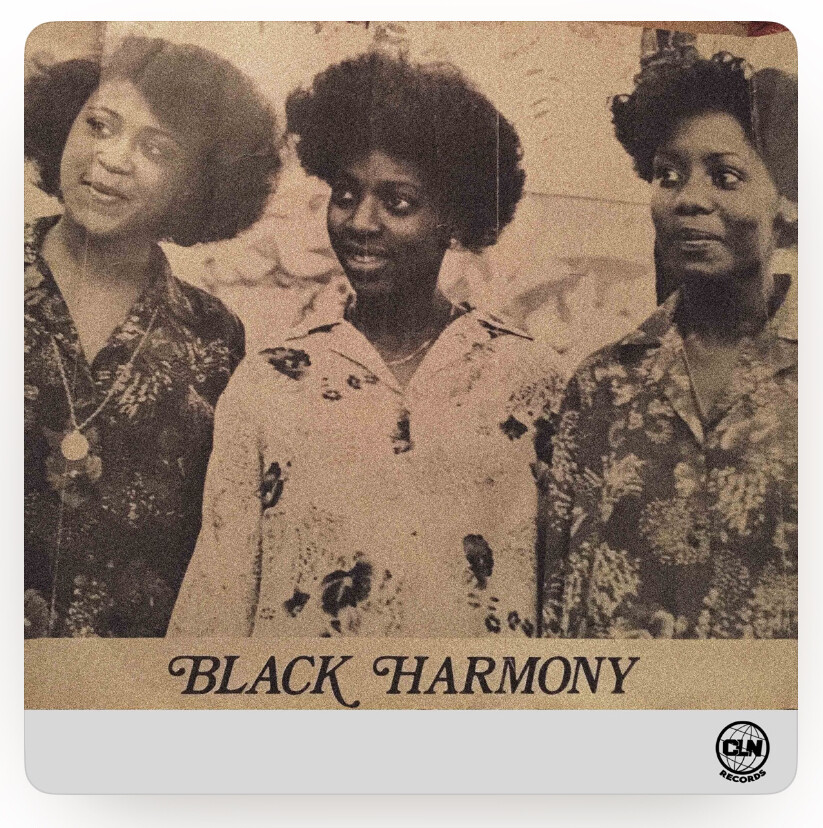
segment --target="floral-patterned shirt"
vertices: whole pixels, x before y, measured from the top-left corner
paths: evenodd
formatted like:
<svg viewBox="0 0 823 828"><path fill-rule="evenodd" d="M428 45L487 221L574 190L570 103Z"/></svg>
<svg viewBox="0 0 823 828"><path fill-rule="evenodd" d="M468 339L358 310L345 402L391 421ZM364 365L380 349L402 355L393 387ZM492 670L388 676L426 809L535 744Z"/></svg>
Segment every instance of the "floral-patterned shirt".
<svg viewBox="0 0 823 828"><path fill-rule="evenodd" d="M637 330L586 360L570 381L554 435L551 473L546 476L544 634L569 637L792 638L797 636L797 331L791 302L786 301L759 335L745 342L716 416L709 424L701 421L675 316L680 296L677 292Z"/></svg>
<svg viewBox="0 0 823 828"><path fill-rule="evenodd" d="M166 264L90 364L86 360L71 315L40 250L45 235L58 219L43 219L26 228L25 261L25 579L26 636L93 636L122 637L163 636L199 528L203 481L211 445L214 405L245 350L242 324L217 299L174 278ZM78 425L91 418L81 432L87 442L63 455L64 438L74 430L66 387L68 383ZM113 388L115 392L92 418Z"/></svg>
<svg viewBox="0 0 823 828"><path fill-rule="evenodd" d="M492 316L464 306L426 354L406 388L402 388L370 342L346 319L300 329L283 344L244 360L217 407L214 450L207 475L202 531L169 626L169 635L247 635L328 637L337 635L466 637L492 634L535 635L537 618L535 519L537 491L532 472L534 421L546 406L559 400L563 381L554 370L555 352Z"/></svg>

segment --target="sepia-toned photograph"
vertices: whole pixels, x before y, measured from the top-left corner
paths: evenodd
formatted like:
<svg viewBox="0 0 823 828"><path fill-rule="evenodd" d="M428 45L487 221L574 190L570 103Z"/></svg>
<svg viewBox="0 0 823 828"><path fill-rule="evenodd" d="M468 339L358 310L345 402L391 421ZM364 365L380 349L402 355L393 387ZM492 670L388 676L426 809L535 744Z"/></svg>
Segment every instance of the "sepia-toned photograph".
<svg viewBox="0 0 823 828"><path fill-rule="evenodd" d="M763 692L763 705L796 707L798 435L797 247L798 223L797 51L792 33L774 23L436 22L55 22L30 33L25 55L25 618L27 697L81 706L84 683L72 672L52 686L54 664L75 657L111 684L99 706L130 706L115 685L131 681L155 655L139 704L168 707L170 694L287 692L293 667L345 708L364 682L344 660L359 657L383 693L511 693L533 684L544 696L638 690L636 707L689 705L665 688L684 646L696 646L692 674L708 676L715 658L736 659L726 694L755 646L768 646L783 667L744 692Z"/></svg>

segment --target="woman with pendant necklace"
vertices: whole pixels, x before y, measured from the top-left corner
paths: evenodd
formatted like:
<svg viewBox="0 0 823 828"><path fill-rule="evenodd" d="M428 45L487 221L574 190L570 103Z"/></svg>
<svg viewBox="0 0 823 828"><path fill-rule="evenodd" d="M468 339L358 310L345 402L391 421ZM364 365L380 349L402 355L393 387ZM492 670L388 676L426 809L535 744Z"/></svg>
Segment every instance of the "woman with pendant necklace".
<svg viewBox="0 0 823 828"><path fill-rule="evenodd" d="M558 421L551 472L543 482L549 505L546 527L544 615L547 634L575 637L787 638L797 637L797 309L789 275L773 272L775 249L796 242L797 164L797 80L775 69L750 74L743 61L723 52L707 61L692 48L665 52L645 61L633 94L615 97L612 108L617 137L632 157L639 175L650 183L658 266L675 291L639 329L584 361L569 384Z"/></svg>
<svg viewBox="0 0 823 828"><path fill-rule="evenodd" d="M279 165L273 116L248 79L228 62L198 47L173 45L160 39L126 38L106 62L75 60L45 68L26 84L25 156L36 164L41 188L62 201L62 215L38 221L27 229L25 253L25 636L162 637L199 529L203 479L211 444L214 405L245 350L242 324L217 299L175 278L157 242L165 239L184 245L229 238L253 223L262 212Z"/></svg>
<svg viewBox="0 0 823 828"><path fill-rule="evenodd" d="M554 352L496 317L471 306L451 303L437 287L441 265L450 244L477 251L493 243L512 217L523 188L519 141L511 124L451 66L422 67L375 52L331 67L316 77L310 90L293 92L287 104L288 129L298 137L297 152L305 170L331 184L327 223L331 244L355 292L344 318L316 318L283 341L245 360L218 406L214 451L207 476L203 528L170 624L170 635L367 636L427 636L534 635L536 630L535 485L530 469L535 421L562 388Z"/></svg>

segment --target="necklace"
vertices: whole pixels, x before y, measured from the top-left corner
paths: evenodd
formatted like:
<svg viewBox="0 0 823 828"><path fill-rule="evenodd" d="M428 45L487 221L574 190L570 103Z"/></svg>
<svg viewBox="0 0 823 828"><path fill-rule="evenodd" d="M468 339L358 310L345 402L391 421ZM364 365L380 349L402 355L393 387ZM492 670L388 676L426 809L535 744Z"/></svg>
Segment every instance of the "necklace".
<svg viewBox="0 0 823 828"><path fill-rule="evenodd" d="M387 366L392 367L401 365L409 362L429 348L434 340L434 336L424 342L416 349L407 355L403 357L392 360L385 360Z"/></svg>
<svg viewBox="0 0 823 828"><path fill-rule="evenodd" d="M51 341L68 404L72 429L63 438L60 444L61 453L67 461L81 461L88 455L90 447L88 440L82 432L104 409L116 393L122 390L131 373L131 369L153 326L159 309L155 309L147 326L130 359L121 369L102 402L97 407L82 423L78 423L73 399L60 352L55 337L51 334Z"/></svg>
<svg viewBox="0 0 823 828"><path fill-rule="evenodd" d="M407 355L393 360L384 360L387 366L392 367L402 365L411 361L429 348L437 337L439 333L424 342L417 348ZM447 327L459 314L460 309L457 305L450 304L449 312L445 323Z"/></svg>
<svg viewBox="0 0 823 828"><path fill-rule="evenodd" d="M697 407L698 416L701 424L705 424L708 419L709 411L701 397L700 391L696 382L694 373L688 357L687 349L684 342L682 349L682 354L688 378L692 389L693 397Z"/></svg>

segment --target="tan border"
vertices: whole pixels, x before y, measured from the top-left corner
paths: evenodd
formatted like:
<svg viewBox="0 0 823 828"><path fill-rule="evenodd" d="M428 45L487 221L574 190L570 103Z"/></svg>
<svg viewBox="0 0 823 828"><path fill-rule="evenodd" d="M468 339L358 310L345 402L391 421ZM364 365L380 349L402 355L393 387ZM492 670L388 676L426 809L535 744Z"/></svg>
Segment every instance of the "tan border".
<svg viewBox="0 0 823 828"><path fill-rule="evenodd" d="M41 640L25 642L25 704L27 709L267 709L280 708L341 709L352 705L364 709L793 709L797 707L797 641L528 640L300 639L266 640ZM193 655L219 657L220 663L213 690L219 689L227 656L236 656L226 691L247 687L243 692L183 694L192 662L184 657L174 665L187 668L184 676L172 676L168 668L173 658ZM403 668L414 669L417 656L425 657L418 693L408 693L413 678L401 678L400 693L390 694L396 657L407 656ZM317 691L317 679L324 656L331 668L344 656L351 657L336 671L338 698L329 679ZM247 693L272 654L276 658L277 694L266 680L258 683L255 694ZM471 657L481 672L493 661L495 665L486 680L490 692L485 692L477 678L466 693L466 677ZM450 693L447 679L430 688L447 657L451 659L455 693ZM577 660L585 658L593 673L600 659L600 674L593 693ZM511 676L504 664L508 656L517 674L527 668L517 690L511 693ZM294 658L290 689L307 688L292 696L285 689L284 671ZM626 673L621 692L615 693L616 681L611 659ZM535 659L531 693L526 693L529 658ZM378 666L389 668L385 677L374 674L375 658L389 657ZM570 670L564 690L549 693L562 685L566 662ZM554 659L544 672L541 690L540 671L549 659ZM204 688L208 680L202 677L194 687ZM638 660L628 670L631 657Z"/></svg>
<svg viewBox="0 0 823 828"><path fill-rule="evenodd" d="M657 21L604 21L610 24L617 25L625 25L653 29L662 29L672 31L692 32L698 34L732 35L744 37L748 37L748 22L734 21Z"/></svg>

